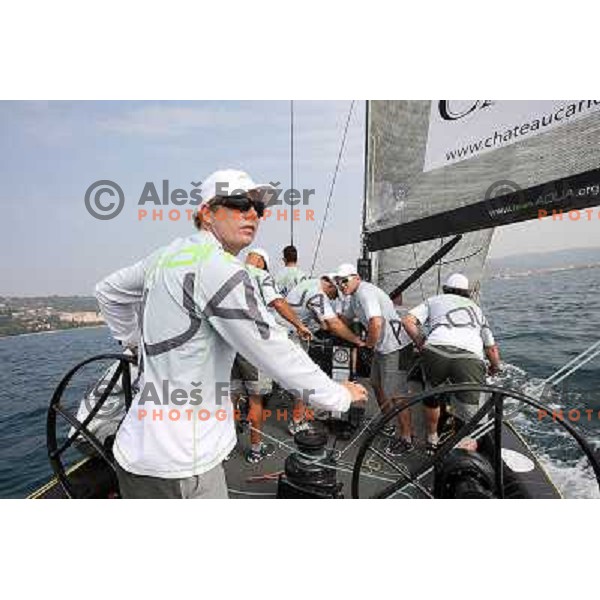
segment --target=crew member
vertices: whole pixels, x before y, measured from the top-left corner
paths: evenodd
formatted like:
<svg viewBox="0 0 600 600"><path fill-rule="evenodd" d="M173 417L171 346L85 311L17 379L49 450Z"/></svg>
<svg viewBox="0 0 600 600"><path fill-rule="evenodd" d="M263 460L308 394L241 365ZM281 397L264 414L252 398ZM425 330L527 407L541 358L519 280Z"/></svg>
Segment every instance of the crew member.
<svg viewBox="0 0 600 600"><path fill-rule="evenodd" d="M291 290L302 281L308 278L306 275L297 265L298 257L296 246L290 245L283 248L283 257L284 267L276 276L275 281L278 289L285 298Z"/></svg>
<svg viewBox="0 0 600 600"><path fill-rule="evenodd" d="M371 380L380 408L383 413L391 409L395 403L406 401L408 394L408 373L413 354L411 340L403 330L392 301L385 291L372 284L361 279L353 264L341 264L336 274L336 281L343 294L351 298L344 315L349 319L357 318L368 331L366 345L374 350L374 354L371 369ZM398 414L399 436L387 446L386 453L393 455L398 455L413 449L410 409L405 409ZM394 434L392 425L390 433Z"/></svg>
<svg viewBox="0 0 600 600"><path fill-rule="evenodd" d="M202 200L194 219L199 232L184 238L179 238L133 265L115 272L97 285L96 294L103 314L114 337L129 346L138 344L143 372L140 388L116 436L114 450L121 493L124 498L227 498L227 486L222 462L236 444L233 410L228 391L231 369L236 351L288 389L310 390L311 404L331 410L347 411L352 401L366 400L366 389L354 383L337 384L328 378L278 327L258 297L248 271L235 256L252 242L265 209L269 186L258 185L243 171L226 170L215 172L204 180L201 189ZM141 323L137 323L135 306L143 303Z"/></svg>
<svg viewBox="0 0 600 600"><path fill-rule="evenodd" d="M337 298L338 291L330 276L325 275L319 278L306 279L293 288L289 293L287 299L288 303L297 313L302 322L314 335L321 330L327 332L358 346L363 346L364 342L341 320L334 310L331 301ZM295 398L293 418L289 425L289 430L292 435L308 426L304 417L304 404L301 398Z"/></svg>
<svg viewBox="0 0 600 600"><path fill-rule="evenodd" d="M240 395L245 393L248 398L249 407L248 416L251 426L250 435L251 449L245 453L245 460L250 463L258 463L275 452L275 446L267 442L263 442L261 433L263 421L264 396L272 391L272 380L250 363L241 355L237 353L231 373L233 401L236 406ZM269 273L269 257L267 252L260 248L252 248L248 253L246 260L246 267L255 283L261 299L274 316L279 315L294 327L299 339L310 340L312 336L310 331L302 322L287 302L277 291L272 277Z"/></svg>
<svg viewBox="0 0 600 600"><path fill-rule="evenodd" d="M436 386L446 383L486 383L485 355L490 362L489 373L494 374L499 371L500 365L499 351L488 323L479 306L472 300L467 277L458 272L449 276L443 287L443 294L432 297L411 310L403 320L404 327L419 351L422 351L424 373L430 384ZM427 431L427 447L429 454L436 451L438 443L438 424L440 415L439 400L433 399L425 408ZM478 411L481 395L477 392L460 392L454 407L457 418L466 422ZM427 338L423 335L421 327L429 331ZM477 445L471 444L472 450Z"/></svg>

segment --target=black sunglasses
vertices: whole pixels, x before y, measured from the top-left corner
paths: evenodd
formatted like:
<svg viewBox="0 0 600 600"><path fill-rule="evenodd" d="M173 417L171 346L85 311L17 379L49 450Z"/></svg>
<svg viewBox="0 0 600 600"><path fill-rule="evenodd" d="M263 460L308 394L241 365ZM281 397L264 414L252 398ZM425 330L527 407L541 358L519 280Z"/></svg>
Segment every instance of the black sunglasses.
<svg viewBox="0 0 600 600"><path fill-rule="evenodd" d="M339 286L345 286L355 277L353 276L349 276L351 277L339 278L337 282Z"/></svg>
<svg viewBox="0 0 600 600"><path fill-rule="evenodd" d="M242 212L247 212L253 207L259 219L262 218L264 214L266 206L264 202L256 200L244 195L235 196L217 197L211 202L211 206L223 206L227 208L238 210Z"/></svg>

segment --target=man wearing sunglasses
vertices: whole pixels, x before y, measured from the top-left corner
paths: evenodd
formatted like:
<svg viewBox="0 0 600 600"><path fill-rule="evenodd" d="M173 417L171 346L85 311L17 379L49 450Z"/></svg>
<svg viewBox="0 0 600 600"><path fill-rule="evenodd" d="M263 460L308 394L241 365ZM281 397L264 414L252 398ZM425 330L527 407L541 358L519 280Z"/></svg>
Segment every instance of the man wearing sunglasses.
<svg viewBox="0 0 600 600"><path fill-rule="evenodd" d="M366 390L355 383L338 384L329 379L287 336L275 323L259 296L248 272L235 256L254 240L267 199L270 186L257 185L244 171L227 170L214 173L203 182L201 190L202 201L194 218L198 232L176 240L133 265L115 272L97 285L96 296L106 321L114 337L126 345L138 345L143 375L140 388L117 433L113 448L121 494L124 498L226 498L228 494L222 462L236 444L233 410L229 395L229 380L236 351L286 388L305 391L318 409L347 411L353 402L366 400ZM161 411L155 410L156 393L159 397ZM140 321L136 318L141 303Z"/></svg>
<svg viewBox="0 0 600 600"><path fill-rule="evenodd" d="M297 313L303 324L314 334L321 330L328 332L357 346L363 346L364 342L342 321L335 311L332 302L338 297L338 291L332 277L324 274L321 278L306 279L301 282L290 291L287 297L288 303ZM301 399L297 398L294 403L293 420L289 423L288 430L293 435L309 426L304 418L305 406Z"/></svg>
<svg viewBox="0 0 600 600"><path fill-rule="evenodd" d="M371 380L381 411L386 413L397 401L402 401L408 396L408 372L413 353L411 339L403 329L401 321L397 314L392 301L385 291L370 283L362 280L353 264L341 264L335 276L336 282L342 293L350 298L350 302L345 306L344 316L350 320L357 318L368 331L366 345L374 350L374 356L371 367ZM398 421L400 436L387 445L386 452L391 455L398 455L413 449L410 413L408 409L399 414Z"/></svg>

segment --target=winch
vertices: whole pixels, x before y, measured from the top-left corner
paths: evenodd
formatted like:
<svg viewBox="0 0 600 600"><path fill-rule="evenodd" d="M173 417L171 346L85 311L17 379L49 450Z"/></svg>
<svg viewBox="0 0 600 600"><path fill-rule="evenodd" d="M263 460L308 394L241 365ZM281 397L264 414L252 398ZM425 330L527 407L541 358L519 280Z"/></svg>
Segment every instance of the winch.
<svg viewBox="0 0 600 600"><path fill-rule="evenodd" d="M333 499L343 497L341 491L343 483L337 483L335 464L332 454L326 450L327 435L321 427L313 427L297 433L294 438L297 452L290 454L285 461L284 472L279 478L277 496L279 498Z"/></svg>
<svg viewBox="0 0 600 600"><path fill-rule="evenodd" d="M481 453L458 449L453 449L435 469L434 498L455 499L490 499L495 497L494 472L491 464Z"/></svg>

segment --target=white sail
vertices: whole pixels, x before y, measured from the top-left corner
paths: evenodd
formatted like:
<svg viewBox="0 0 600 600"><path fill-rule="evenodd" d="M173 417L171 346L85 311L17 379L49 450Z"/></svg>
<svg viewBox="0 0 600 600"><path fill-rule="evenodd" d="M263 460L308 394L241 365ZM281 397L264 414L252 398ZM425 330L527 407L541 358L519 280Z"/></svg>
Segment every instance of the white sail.
<svg viewBox="0 0 600 600"><path fill-rule="evenodd" d="M597 141L600 128L600 101L374 101L369 103L367 138L367 170L365 232L368 247L374 251L373 281L390 293L446 242L459 233L463 236L452 250L403 293L404 305L413 305L442 290L440 284L452 272L464 272L476 287L481 278L494 226L537 217L540 210L579 208L600 204L600 150Z"/></svg>
<svg viewBox="0 0 600 600"><path fill-rule="evenodd" d="M366 225L368 229L380 229L456 208L456 202L451 189L446 187L447 181L434 191L423 186L423 163L429 123L429 102L374 102L370 103L368 118L368 164ZM440 283L450 274L457 271L463 272L475 285L481 277L493 231L485 230L466 234L453 250L403 293L403 304L413 307L424 299L441 291ZM449 237L387 249L374 254L373 282L389 293L408 277L446 242Z"/></svg>

